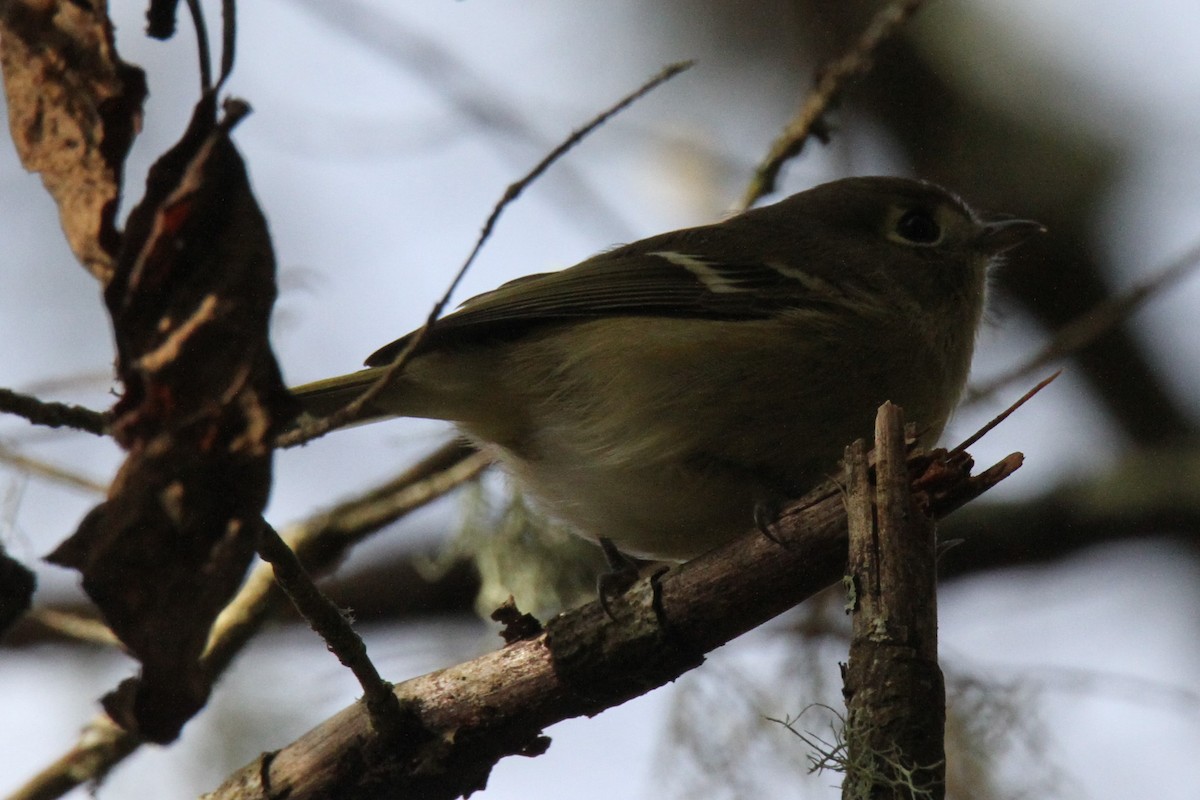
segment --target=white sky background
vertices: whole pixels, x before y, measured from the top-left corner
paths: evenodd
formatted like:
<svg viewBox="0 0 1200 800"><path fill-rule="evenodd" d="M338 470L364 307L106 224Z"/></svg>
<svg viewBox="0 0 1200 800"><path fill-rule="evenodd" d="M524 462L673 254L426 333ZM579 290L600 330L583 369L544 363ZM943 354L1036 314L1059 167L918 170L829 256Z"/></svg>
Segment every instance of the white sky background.
<svg viewBox="0 0 1200 800"><path fill-rule="evenodd" d="M525 142L467 121L427 75L344 34L300 0L258 0L241 4L239 60L228 88L256 110L235 132L274 238L282 288L274 335L286 377L294 384L354 369L369 352L419 324L469 250L495 199L559 139L670 61L695 57L701 63L593 136L510 208L456 300L518 275L565 266L612 244L715 218L734 199L810 74L762 76L665 36L661 21L635 0L555 2L374 2L402 32L445 51L469 77L439 71L453 87L492 104L535 133ZM942 643L947 658L1002 681L1026 680L1045 687L1038 704L1051 741L1044 758L1064 771L1063 797L1190 799L1200 778L1200 660L1195 633L1199 569L1164 544L1090 551L1063 568L1010 571L942 592ZM994 91L1089 123L1130 150L1129 168L1101 225L1113 248L1114 283L1126 284L1200 240L1200 63L1194 55L1200 8L1190 0L1132 5L1114 0L1024 0L1002 4L943 0L924 12L923 25L937 24L935 14L976 13L988 32L963 44ZM59 238L55 210L36 177L24 175L8 143L0 146L0 340L10 344L0 365L0 385L32 391L46 381L100 375L82 388L45 393L96 407L106 406L111 345L95 287ZM256 644L174 748L142 752L117 770L101 797L192 797L264 749L281 746L357 696L355 686L314 637L300 631ZM656 766L675 687L599 716L554 727L551 751L538 759L503 761L484 798L647 798L676 783ZM101 695L132 670L127 661L71 649L3 650L0 672L0 793L11 789L69 746ZM1002 488L1009 495L1032 495L1065 476L1104 467L1121 451L1101 413L1069 375L972 451L981 463L1020 448L1028 464ZM282 456L269 517L281 524L389 475L411 453L439 442L442 427L398 421L344 432ZM187 25L166 45L141 37L143 4L113 0L123 56L147 69L152 94L128 175L126 209L139 197L146 167L181 133L195 96L194 44ZM97 498L0 469L0 534L13 555L32 565L70 532ZM1200 280L1190 280L1140 314L1136 323L1192 409L1200 395L1200 340L1193 334ZM409 626L367 632L386 676L398 680L499 645L490 632ZM0 442L106 481L120 461L115 446L80 434L49 433L0 419ZM785 190L795 191L839 175L895 170L882 147L849 147L849 132L829 148L812 148L785 172ZM1039 337L1011 316L985 332L977 364L981 374L998 371L1034 348ZM716 660L759 668L778 660L761 635L726 647ZM392 540L428 535L447 517L446 506L385 535ZM66 571L37 566L44 585L62 591L76 582ZM971 429L988 410L962 415L947 439ZM250 732L223 728L252 707ZM777 797L801 796L795 784L780 783ZM797 713L799 706L763 708L775 717ZM826 650L823 663L833 670L839 654ZM806 789L836 782L827 775Z"/></svg>

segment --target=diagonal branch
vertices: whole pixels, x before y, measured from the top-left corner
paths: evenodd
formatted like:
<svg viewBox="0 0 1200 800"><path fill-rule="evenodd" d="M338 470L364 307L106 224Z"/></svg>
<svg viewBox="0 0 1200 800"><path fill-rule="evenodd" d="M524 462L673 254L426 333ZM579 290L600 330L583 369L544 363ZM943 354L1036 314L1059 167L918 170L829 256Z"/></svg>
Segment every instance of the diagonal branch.
<svg viewBox="0 0 1200 800"><path fill-rule="evenodd" d="M343 710L290 745L241 768L205 800L225 800L287 796L292 800L321 797L358 798L390 797L455 798L483 788L493 765L505 755L537 755L549 745L542 728L571 716L592 715L663 685L703 662L704 654L779 614L841 578L846 563L846 515L839 486L830 482L785 510L769 538L756 531L659 576L642 579L624 595L609 601L610 617L597 601L557 616L545 627L518 633L510 645L469 662L407 681L394 690L407 713L404 730L384 748L371 733L368 715L360 703ZM970 476L970 457L943 453L941 458L917 454L909 464L920 476L914 483L935 516L943 516L1013 472L1021 461L1016 453L978 476Z"/></svg>
<svg viewBox="0 0 1200 800"><path fill-rule="evenodd" d="M818 73L814 87L800 108L771 147L767 155L757 168L737 208L741 210L747 209L764 196L775 190L779 174L786 162L798 156L811 136L815 136L824 143L829 137L829 128L824 116L838 101L851 82L871 70L876 50L894 35L923 4L924 0L894 0L879 10L849 50L823 66Z"/></svg>

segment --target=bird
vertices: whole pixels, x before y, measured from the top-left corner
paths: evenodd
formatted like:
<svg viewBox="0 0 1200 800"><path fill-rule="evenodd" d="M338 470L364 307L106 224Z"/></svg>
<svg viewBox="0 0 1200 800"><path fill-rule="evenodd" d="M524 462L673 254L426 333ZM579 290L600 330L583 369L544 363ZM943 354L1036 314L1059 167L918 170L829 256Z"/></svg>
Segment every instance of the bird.
<svg viewBox="0 0 1200 800"><path fill-rule="evenodd" d="M846 444L871 434L876 410L885 400L901 405L926 448L937 442L964 388L984 310L989 268L1043 226L1030 220L981 216L950 191L917 179L877 176L838 179L712 224L672 231L610 249L563 270L522 277L470 299L429 327L401 373L365 408L367 418L420 417L452 421L467 439L492 452L510 476L543 510L575 532L640 559L684 561L753 529L756 511L801 495L835 472ZM293 389L309 416L326 416L361 395L411 341L415 331L375 351L362 370Z"/></svg>

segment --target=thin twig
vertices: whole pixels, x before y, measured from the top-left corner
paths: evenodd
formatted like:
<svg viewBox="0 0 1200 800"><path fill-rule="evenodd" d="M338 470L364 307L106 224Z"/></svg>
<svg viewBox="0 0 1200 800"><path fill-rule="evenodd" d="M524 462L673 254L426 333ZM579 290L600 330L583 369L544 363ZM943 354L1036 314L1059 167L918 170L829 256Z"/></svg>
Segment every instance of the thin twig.
<svg viewBox="0 0 1200 800"><path fill-rule="evenodd" d="M202 93L208 92L212 87L211 51L209 44L207 30L202 7L199 0L187 0L186 4L192 17L193 26L197 39L197 49L199 60L199 68Z"/></svg>
<svg viewBox="0 0 1200 800"><path fill-rule="evenodd" d="M40 608L30 611L26 618L30 622L47 630L52 631L66 638L81 642L115 648L122 647L121 642L107 625L101 620L75 613L48 608Z"/></svg>
<svg viewBox="0 0 1200 800"><path fill-rule="evenodd" d="M919 8L925 0L897 0L886 5L874 16L858 39L847 52L822 67L818 72L814 87L797 113L789 122L780 136L773 144L767 156L757 169L736 210L744 210L775 189L779 173L786 162L800 154L809 137L813 135L824 142L830 132L823 116L839 99L852 80L868 72L873 67L873 56L880 45L894 35Z"/></svg>
<svg viewBox="0 0 1200 800"><path fill-rule="evenodd" d="M222 10L222 49L220 71L220 76L218 80L218 87L223 86L227 78L231 74L235 59L237 35L236 14L236 2L232 0L222 0L221 4Z"/></svg>
<svg viewBox="0 0 1200 800"><path fill-rule="evenodd" d="M84 729L76 745L8 796L5 800L52 800L60 797L87 781L99 781L114 766L137 749L142 742L103 714L94 718Z"/></svg>
<svg viewBox="0 0 1200 800"><path fill-rule="evenodd" d="M0 444L0 462L5 463L22 472L89 492L104 494L108 489L107 485L75 472L44 461L27 456Z"/></svg>
<svg viewBox="0 0 1200 800"><path fill-rule="evenodd" d="M114 724L105 714L95 718L72 749L22 785L8 800L40 800L60 797L78 785L100 778L140 746L140 738ZM202 660L205 671L213 683L267 620L281 595L270 564L260 564L250 575L239 592L217 618ZM350 528L339 509L359 509L367 497L377 512L384 503L377 488L364 495L289 528L285 539L307 571L318 576L332 569L351 545L387 524L382 513L357 518L362 528ZM486 458L457 442L444 446L388 483L394 495L389 506L392 521L434 500L478 475L488 462Z"/></svg>
<svg viewBox="0 0 1200 800"><path fill-rule="evenodd" d="M0 412L13 414L24 418L33 424L54 428L61 427L68 427L101 436L107 435L110 418L107 413L95 411L81 406L43 401L33 396L6 389L0 389Z"/></svg>
<svg viewBox="0 0 1200 800"><path fill-rule="evenodd" d="M426 337L491 234L501 214L525 189L542 175L550 166L611 118L651 91L691 66L692 61L671 64L636 90L626 96L569 136L520 179L509 185L487 219L473 249L452 280L443 295L433 307L424 324L413 333L402 350L374 383L353 401L327 417L306 424L279 438L277 446L288 447L315 439L358 418L369 404L385 390L405 367Z"/></svg>
<svg viewBox="0 0 1200 800"><path fill-rule="evenodd" d="M322 638L341 663L352 671L364 690L364 699L374 730L386 737L399 728L400 703L392 692L393 684L384 680L368 656L365 644L342 611L320 591L296 555L273 528L263 521L258 540L258 554L272 566L276 581L301 615Z"/></svg>
<svg viewBox="0 0 1200 800"><path fill-rule="evenodd" d="M1000 424L1019 408L1052 382L1062 373L1061 369L1041 381L1016 401L960 444L951 450L950 455L964 452L984 436Z"/></svg>
<svg viewBox="0 0 1200 800"><path fill-rule="evenodd" d="M392 481L284 529L282 536L308 571L318 577L330 571L354 544L416 509L424 506L477 476L489 463L486 457L456 443L440 449ZM261 565L253 571L240 592L221 613L214 624L207 649L202 658L207 672L214 681L267 618L278 596L271 568Z"/></svg>
<svg viewBox="0 0 1200 800"><path fill-rule="evenodd" d="M1147 302L1200 267L1200 244L1196 244L1165 268L1114 297L1107 299L1059 329L1050 342L1035 355L1022 364L980 386L969 390L963 405L981 402L1006 386L1024 379L1057 360L1076 353L1094 342L1131 316Z"/></svg>

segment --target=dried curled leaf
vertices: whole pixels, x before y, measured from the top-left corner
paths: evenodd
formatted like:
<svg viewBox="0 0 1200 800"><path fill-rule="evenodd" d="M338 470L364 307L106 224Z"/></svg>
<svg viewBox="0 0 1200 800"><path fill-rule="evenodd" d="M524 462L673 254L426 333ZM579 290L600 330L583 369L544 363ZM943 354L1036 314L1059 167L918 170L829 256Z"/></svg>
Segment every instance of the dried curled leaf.
<svg viewBox="0 0 1200 800"><path fill-rule="evenodd" d="M113 31L104 3L48 2L44 0L11 0L0 4L0 65L3 71L11 135L25 169L38 173L59 207L61 224L75 256L98 279L106 284L111 276L120 238L115 226L125 158L141 125L146 83L143 71L120 60L114 48Z"/></svg>
<svg viewBox="0 0 1200 800"><path fill-rule="evenodd" d="M292 402L285 390L267 338L269 314L276 294L274 259L266 223L253 196L242 160L228 134L247 109L237 105L218 123L211 92L200 103L187 133L150 171L145 198L131 214L116 269L104 295L113 320L123 394L113 411L112 435L129 452L106 501L91 512L75 534L52 554L51 561L81 570L84 586L120 639L142 662L142 673L104 701L111 717L150 741L169 742L207 699L211 681L198 664L213 621L240 583L253 553L270 484L272 438L292 414Z"/></svg>

